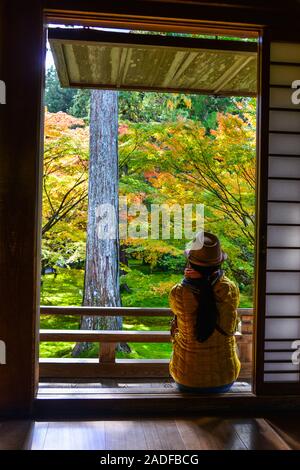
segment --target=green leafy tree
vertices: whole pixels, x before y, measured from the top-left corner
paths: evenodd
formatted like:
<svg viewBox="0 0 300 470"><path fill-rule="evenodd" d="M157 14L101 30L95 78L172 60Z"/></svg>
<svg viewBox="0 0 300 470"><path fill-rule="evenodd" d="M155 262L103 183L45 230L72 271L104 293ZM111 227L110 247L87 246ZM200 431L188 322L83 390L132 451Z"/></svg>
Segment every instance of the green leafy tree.
<svg viewBox="0 0 300 470"><path fill-rule="evenodd" d="M86 121L90 120L89 119L90 107L90 103L91 91L88 89L79 89L75 94L72 99L72 103L69 108L68 111L71 115L79 118L83 118Z"/></svg>
<svg viewBox="0 0 300 470"><path fill-rule="evenodd" d="M62 88L60 85L56 70L54 66L52 66L47 69L46 76L45 102L45 103L49 111L53 113L60 112L68 112L70 107L72 106L73 99L78 90L67 88Z"/></svg>

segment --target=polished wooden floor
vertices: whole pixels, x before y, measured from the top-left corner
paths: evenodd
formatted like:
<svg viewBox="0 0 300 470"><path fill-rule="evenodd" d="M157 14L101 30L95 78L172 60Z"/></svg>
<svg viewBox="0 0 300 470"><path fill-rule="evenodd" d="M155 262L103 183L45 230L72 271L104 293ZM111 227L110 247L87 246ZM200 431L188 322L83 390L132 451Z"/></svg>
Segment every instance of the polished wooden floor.
<svg viewBox="0 0 300 470"><path fill-rule="evenodd" d="M250 418L200 417L192 419L140 419L126 420L33 422L27 421L7 421L0 423L0 450L10 449L55 450L189 450L219 450L223 449L236 450L281 450L300 449L300 435L299 416L286 415L264 418Z"/></svg>

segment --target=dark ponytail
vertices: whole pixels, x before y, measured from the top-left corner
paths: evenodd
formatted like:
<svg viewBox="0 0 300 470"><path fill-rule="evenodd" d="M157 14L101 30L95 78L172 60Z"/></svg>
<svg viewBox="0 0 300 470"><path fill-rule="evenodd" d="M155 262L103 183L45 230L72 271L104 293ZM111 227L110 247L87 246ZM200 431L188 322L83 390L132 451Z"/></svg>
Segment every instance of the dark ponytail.
<svg viewBox="0 0 300 470"><path fill-rule="evenodd" d="M217 324L218 314L213 288L214 282L220 277L223 272L220 270L220 266L203 267L189 263L192 268L202 274L202 277L196 280L196 290L192 290L199 298L196 327L197 335L197 340L200 342L204 342L211 336L215 329Z"/></svg>

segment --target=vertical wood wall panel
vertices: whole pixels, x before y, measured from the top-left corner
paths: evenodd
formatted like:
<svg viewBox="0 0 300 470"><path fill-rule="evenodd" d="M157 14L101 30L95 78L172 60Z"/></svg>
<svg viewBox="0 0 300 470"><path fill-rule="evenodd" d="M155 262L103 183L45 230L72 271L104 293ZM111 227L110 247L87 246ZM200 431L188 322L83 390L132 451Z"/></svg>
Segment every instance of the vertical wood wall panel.
<svg viewBox="0 0 300 470"><path fill-rule="evenodd" d="M300 80L300 43L285 43L273 41L271 44L270 61L269 142L268 173L267 261L266 284L265 339L264 369L263 382L267 384L294 384L299 384L300 376L300 365L292 362L292 354L296 347L294 341L300 339L300 105L293 104L291 97L294 90L291 85L294 80Z"/></svg>

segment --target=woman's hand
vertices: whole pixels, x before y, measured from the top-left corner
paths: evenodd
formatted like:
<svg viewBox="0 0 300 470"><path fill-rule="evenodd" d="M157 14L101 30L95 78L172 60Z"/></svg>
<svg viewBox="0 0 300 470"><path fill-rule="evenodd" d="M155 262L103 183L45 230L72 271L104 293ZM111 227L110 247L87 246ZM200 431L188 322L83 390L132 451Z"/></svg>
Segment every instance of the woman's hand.
<svg viewBox="0 0 300 470"><path fill-rule="evenodd" d="M201 278L202 276L203 275L199 272L189 267L184 270L184 274L186 278L197 279Z"/></svg>

